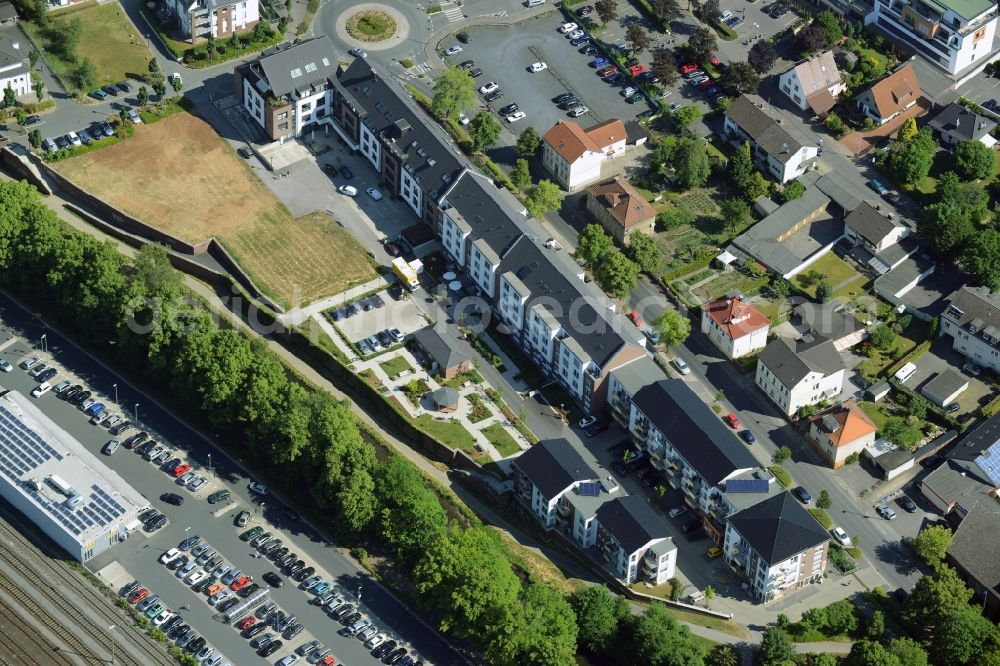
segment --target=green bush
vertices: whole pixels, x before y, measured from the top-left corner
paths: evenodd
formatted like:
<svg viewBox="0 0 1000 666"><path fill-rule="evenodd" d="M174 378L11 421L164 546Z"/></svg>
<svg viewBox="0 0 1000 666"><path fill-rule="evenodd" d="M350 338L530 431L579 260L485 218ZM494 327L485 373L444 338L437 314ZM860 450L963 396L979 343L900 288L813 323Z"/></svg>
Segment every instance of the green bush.
<svg viewBox="0 0 1000 666"><path fill-rule="evenodd" d="M779 465L773 465L767 468L784 488L789 488L792 484L792 478L790 473L783 467Z"/></svg>
<svg viewBox="0 0 1000 666"><path fill-rule="evenodd" d="M816 507L808 509L809 513L823 526L825 530L830 530L832 527L832 520L826 512L822 509Z"/></svg>

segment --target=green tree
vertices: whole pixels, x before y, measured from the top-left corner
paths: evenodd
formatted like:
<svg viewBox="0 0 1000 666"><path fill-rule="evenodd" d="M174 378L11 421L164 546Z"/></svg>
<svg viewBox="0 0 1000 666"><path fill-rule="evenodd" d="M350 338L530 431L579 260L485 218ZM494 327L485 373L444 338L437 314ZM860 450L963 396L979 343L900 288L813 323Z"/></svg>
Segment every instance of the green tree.
<svg viewBox="0 0 1000 666"><path fill-rule="evenodd" d="M78 17L68 21L64 20L49 22L47 31L49 43L48 48L54 51L64 59L71 62L76 61L76 49L83 34L84 28L82 21Z"/></svg>
<svg viewBox="0 0 1000 666"><path fill-rule="evenodd" d="M631 656L630 664L662 664L666 666L703 666L700 650L692 643L690 631L687 627L679 624L676 620L663 606L654 605L647 608L644 614L635 620L628 647L622 646Z"/></svg>
<svg viewBox="0 0 1000 666"><path fill-rule="evenodd" d="M16 120L18 125L22 127L22 131L25 124L26 124L28 115L26 110L23 108L18 108L16 112Z"/></svg>
<svg viewBox="0 0 1000 666"><path fill-rule="evenodd" d="M857 626L857 617L853 603L849 600L843 599L828 605L825 609L825 620L827 629L834 634L850 634L856 630Z"/></svg>
<svg viewBox="0 0 1000 666"><path fill-rule="evenodd" d="M702 115L701 109L695 105L687 105L676 108L673 112L672 116L675 123L682 128L686 128L701 119Z"/></svg>
<svg viewBox="0 0 1000 666"><path fill-rule="evenodd" d="M574 664L578 631L572 609L565 599L551 587L540 584L532 584L526 587L518 603L509 609L506 618L492 633L491 640L486 650L486 655L490 662L499 666Z"/></svg>
<svg viewBox="0 0 1000 666"><path fill-rule="evenodd" d="M558 210L562 204L563 195L558 186L549 180L543 179L528 191L524 203L530 216L540 220L548 213Z"/></svg>
<svg viewBox="0 0 1000 666"><path fill-rule="evenodd" d="M783 278L777 277L779 278L773 278L769 288L773 295L779 298L785 298L791 293L791 285L789 281Z"/></svg>
<svg viewBox="0 0 1000 666"><path fill-rule="evenodd" d="M337 489L335 495L335 504L338 508L339 526L350 533L357 534L363 533L376 517L378 509L378 502L375 493L375 483L368 471L361 469L354 469Z"/></svg>
<svg viewBox="0 0 1000 666"><path fill-rule="evenodd" d="M961 261L963 268L975 278L976 282L996 292L1000 292L1000 232L992 228L983 230L973 235L962 254Z"/></svg>
<svg viewBox="0 0 1000 666"><path fill-rule="evenodd" d="M164 79L158 79L152 83L152 88L158 99L162 99L166 92L166 85Z"/></svg>
<svg viewBox="0 0 1000 666"><path fill-rule="evenodd" d="M675 179L678 185L685 190L703 186L707 181L710 174L710 167L703 137L684 137L678 140L671 157L672 165L675 172Z"/></svg>
<svg viewBox="0 0 1000 666"><path fill-rule="evenodd" d="M760 85L760 77L753 67L747 62L735 61L730 63L722 73L720 81L725 87L735 94L741 94L756 93Z"/></svg>
<svg viewBox="0 0 1000 666"><path fill-rule="evenodd" d="M943 616L939 625L934 633L930 649L935 664L980 664L986 651L997 648L998 629L991 621L981 615L979 608L966 606L952 609Z"/></svg>
<svg viewBox="0 0 1000 666"><path fill-rule="evenodd" d="M160 72L160 68L157 59L154 57L149 60L148 66L148 71L152 74L157 74Z"/></svg>
<svg viewBox="0 0 1000 666"><path fill-rule="evenodd" d="M817 499L815 503L816 507L824 510L828 510L832 505L832 500L827 490L821 490Z"/></svg>
<svg viewBox="0 0 1000 666"><path fill-rule="evenodd" d="M589 586L570 596L569 602L576 615L576 621L579 628L578 641L588 650L597 654L606 654L615 647L622 624L630 615L628 604L624 597L609 593L605 587Z"/></svg>
<svg viewBox="0 0 1000 666"><path fill-rule="evenodd" d="M698 62L702 62L708 60L711 52L714 52L717 48L717 42L714 32L704 26L700 26L693 31L688 40L687 47L693 59Z"/></svg>
<svg viewBox="0 0 1000 666"><path fill-rule="evenodd" d="M770 184L759 171L754 171L748 180L743 186L743 192L748 201L755 201L758 197L769 195L771 188Z"/></svg>
<svg viewBox="0 0 1000 666"><path fill-rule="evenodd" d="M171 86L175 92L180 92L183 87L183 83L181 77L177 76L173 76L170 80ZM259 25L257 26L264 25L262 22L257 24Z"/></svg>
<svg viewBox="0 0 1000 666"><path fill-rule="evenodd" d="M927 653L921 645L916 641L908 637L901 637L892 640L888 647L889 651L897 658L902 666L928 666L928 657Z"/></svg>
<svg viewBox="0 0 1000 666"><path fill-rule="evenodd" d="M595 10L602 23L606 24L615 19L617 15L617 0L597 0L594 5Z"/></svg>
<svg viewBox="0 0 1000 666"><path fill-rule="evenodd" d="M758 662L760 666L784 666L795 657L795 649L790 637L787 632L774 626L765 628L758 652Z"/></svg>
<svg viewBox="0 0 1000 666"><path fill-rule="evenodd" d="M651 41L649 35L643 27L637 23L631 23L626 29L625 36L625 40L633 52L637 55L649 48Z"/></svg>
<svg viewBox="0 0 1000 666"><path fill-rule="evenodd" d="M687 339L690 334L691 328L691 321L674 310L669 308L664 310L663 314L653 322L655 329L660 335L661 342L669 347L680 345Z"/></svg>
<svg viewBox="0 0 1000 666"><path fill-rule="evenodd" d="M828 301L832 296L834 292L833 287L829 281L824 279L817 285L816 292L816 297L822 302Z"/></svg>
<svg viewBox="0 0 1000 666"><path fill-rule="evenodd" d="M954 533L945 525L930 525L920 530L916 536L911 540L910 544L916 553L924 562L933 567L943 562L947 551L951 544Z"/></svg>
<svg viewBox="0 0 1000 666"><path fill-rule="evenodd" d="M843 31L837 17L830 10L824 10L815 15L814 21L823 29L824 35L828 44L832 44L839 40L843 35Z"/></svg>
<svg viewBox="0 0 1000 666"><path fill-rule="evenodd" d="M747 62L757 74L762 75L768 73L778 59L778 55L776 51L769 41L761 40L754 43L749 52Z"/></svg>
<svg viewBox="0 0 1000 666"><path fill-rule="evenodd" d="M810 654L809 657L808 666L838 666L839 663L837 659L832 655L824 653Z"/></svg>
<svg viewBox="0 0 1000 666"><path fill-rule="evenodd" d="M994 151L979 141L975 140L967 140L959 143L954 152L954 166L957 173L965 180L976 180L988 178L993 174L995 164Z"/></svg>
<svg viewBox="0 0 1000 666"><path fill-rule="evenodd" d="M649 70L657 77L661 79L661 83L666 86L671 86L678 80L679 76L677 63L672 51L666 48L661 47L653 50Z"/></svg>
<svg viewBox="0 0 1000 666"><path fill-rule="evenodd" d="M967 241L975 235L976 230L969 216L960 203L952 201L939 201L924 206L921 218L918 224L918 236L932 247L936 254L942 257L951 257L959 253Z"/></svg>
<svg viewBox="0 0 1000 666"><path fill-rule="evenodd" d="M38 102L42 102L44 98L44 85L43 80L39 79L33 84L32 88L36 94L36 99Z"/></svg>
<svg viewBox="0 0 1000 666"><path fill-rule="evenodd" d="M890 147L888 161L891 169L897 180L908 185L916 185L929 174L938 146L928 128L920 129L914 138L907 142L895 141Z"/></svg>
<svg viewBox="0 0 1000 666"><path fill-rule="evenodd" d="M140 106L145 106L148 102L149 96L147 88L142 84L137 91L137 100Z"/></svg>
<svg viewBox="0 0 1000 666"><path fill-rule="evenodd" d="M730 158L728 161L728 169L733 182L742 189L749 180L752 174L757 172L756 168L753 161L749 142L744 141Z"/></svg>
<svg viewBox="0 0 1000 666"><path fill-rule="evenodd" d="M865 632L868 639L875 641L880 641L886 630L884 613L880 610L875 610L867 622Z"/></svg>
<svg viewBox="0 0 1000 666"><path fill-rule="evenodd" d="M900 128L896 139L905 143L913 139L918 134L918 129L915 118L910 117L906 120Z"/></svg>
<svg viewBox="0 0 1000 666"><path fill-rule="evenodd" d="M652 0L651 4L654 15L662 22L666 23L675 18L679 18L682 14L679 4L676 0Z"/></svg>
<svg viewBox="0 0 1000 666"><path fill-rule="evenodd" d="M662 260L662 254L653 236L645 233L637 232L629 235L626 253L630 259L636 263L642 272L650 272L654 271L659 267Z"/></svg>
<svg viewBox="0 0 1000 666"><path fill-rule="evenodd" d="M541 146L541 140L536 130L529 125L519 136L516 143L515 150L518 157L528 159L536 156Z"/></svg>
<svg viewBox="0 0 1000 666"><path fill-rule="evenodd" d="M790 459L792 453L790 448L786 445L778 448L772 456L772 464L781 465L786 461Z"/></svg>
<svg viewBox="0 0 1000 666"><path fill-rule="evenodd" d="M599 224L588 224L578 237L577 248L574 256L583 261L593 269L603 257L613 248L613 240Z"/></svg>
<svg viewBox="0 0 1000 666"><path fill-rule="evenodd" d="M793 180L787 184L782 192L782 199L786 202L800 198L805 194L805 187L799 180Z"/></svg>
<svg viewBox="0 0 1000 666"><path fill-rule="evenodd" d="M594 277L599 286L609 295L625 301L636 286L639 268L635 263L619 252L609 252L601 260L594 273Z"/></svg>
<svg viewBox="0 0 1000 666"><path fill-rule="evenodd" d="M880 350L887 350L892 347L896 339L896 335L888 325L880 324L870 333L870 340L873 346Z"/></svg>
<svg viewBox="0 0 1000 666"><path fill-rule="evenodd" d="M3 95L3 105L5 108L14 107L17 103L17 98L16 94L9 83L4 90Z"/></svg>
<svg viewBox="0 0 1000 666"><path fill-rule="evenodd" d="M78 62L77 66L71 70L69 78L72 84L81 90L91 87L97 80L97 74L96 69L93 64L89 59L85 58Z"/></svg>
<svg viewBox="0 0 1000 666"><path fill-rule="evenodd" d="M532 183L529 165L526 159L520 158L516 160L515 165L510 174L511 180L516 188L521 191L525 191L530 187Z"/></svg>
<svg viewBox="0 0 1000 666"><path fill-rule="evenodd" d="M867 640L863 640L854 643L847 657L843 662L844 666L900 666L900 661L879 643Z"/></svg>
<svg viewBox="0 0 1000 666"><path fill-rule="evenodd" d="M728 234L734 234L739 230L749 225L751 218L750 208L748 204L741 199L731 198L722 200L719 205L723 223Z"/></svg>
<svg viewBox="0 0 1000 666"><path fill-rule="evenodd" d="M434 82L433 87L434 93L431 106L433 113L440 118L456 119L459 113L476 105L477 101L473 79L467 70L452 66L448 66L442 74Z"/></svg>
<svg viewBox="0 0 1000 666"><path fill-rule="evenodd" d="M206 53L210 62L214 59L214 55L216 54L217 50L217 43L215 37L209 34L206 41Z"/></svg>
<svg viewBox="0 0 1000 666"><path fill-rule="evenodd" d="M918 442L921 436L921 431L901 417L889 417L884 424L880 432L881 436L901 447L908 449Z"/></svg>
<svg viewBox="0 0 1000 666"><path fill-rule="evenodd" d="M447 517L435 493L429 489L420 473L411 465L399 456L390 456L378 468L373 476L376 484L376 493L381 499L382 508L380 516L379 532L388 545L402 562L410 562L426 552L430 544L445 531Z"/></svg>
<svg viewBox="0 0 1000 666"><path fill-rule="evenodd" d="M707 658L707 664L711 666L740 666L742 662L741 656L731 645L725 644L717 644L712 649Z"/></svg>
<svg viewBox="0 0 1000 666"><path fill-rule="evenodd" d="M487 111L479 111L472 119L468 126L471 146L473 151L481 152L495 145L502 131L502 127L493 114Z"/></svg>
<svg viewBox="0 0 1000 666"><path fill-rule="evenodd" d="M934 570L932 574L921 577L915 585L904 609L904 617L911 627L922 633L933 635L942 618L952 610L966 607L973 596L973 591L968 588L952 567L940 563Z"/></svg>

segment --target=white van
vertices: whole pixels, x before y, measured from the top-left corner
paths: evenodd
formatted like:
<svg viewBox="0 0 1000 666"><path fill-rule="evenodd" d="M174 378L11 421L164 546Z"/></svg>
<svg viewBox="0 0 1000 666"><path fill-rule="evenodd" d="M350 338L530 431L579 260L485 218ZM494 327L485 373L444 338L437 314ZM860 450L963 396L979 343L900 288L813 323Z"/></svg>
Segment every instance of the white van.
<svg viewBox="0 0 1000 666"><path fill-rule="evenodd" d="M525 4L526 4L526 7L534 7L545 3L548 0L527 0Z"/></svg>
<svg viewBox="0 0 1000 666"><path fill-rule="evenodd" d="M906 363L900 370L895 373L894 378L901 383L905 383L915 372L917 368L914 363Z"/></svg>

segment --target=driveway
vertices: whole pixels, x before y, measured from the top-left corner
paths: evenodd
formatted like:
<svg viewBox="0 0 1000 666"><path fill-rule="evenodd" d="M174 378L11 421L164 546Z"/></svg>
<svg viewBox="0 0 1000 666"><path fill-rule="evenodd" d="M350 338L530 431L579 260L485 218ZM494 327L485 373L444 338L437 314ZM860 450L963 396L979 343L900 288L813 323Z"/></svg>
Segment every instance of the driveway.
<svg viewBox="0 0 1000 666"><path fill-rule="evenodd" d="M889 137L899 129L905 121L912 117L916 117L925 114L931 107L930 101L922 97L914 106L908 109L895 118L884 124L869 131L852 133L841 139L841 143L855 156L860 155L870 149L872 145L876 144Z"/></svg>

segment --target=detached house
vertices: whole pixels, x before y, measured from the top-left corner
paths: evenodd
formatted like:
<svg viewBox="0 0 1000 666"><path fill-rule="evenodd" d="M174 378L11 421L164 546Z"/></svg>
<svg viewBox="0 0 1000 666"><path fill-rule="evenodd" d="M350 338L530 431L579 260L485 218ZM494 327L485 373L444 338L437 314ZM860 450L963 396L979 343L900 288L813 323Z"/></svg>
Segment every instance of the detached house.
<svg viewBox="0 0 1000 666"><path fill-rule="evenodd" d="M950 335L953 340L953 348L966 356L968 360L979 366L988 368L996 372L1000 372L1000 294L994 294L986 287L972 287L964 286L950 296L948 304L940 318L941 326L941 336Z"/></svg>
<svg viewBox="0 0 1000 666"><path fill-rule="evenodd" d="M1000 547L1000 504L993 500L987 499L974 505L955 532L952 540L946 551L946 561L955 568L975 594L974 599L976 604L982 603L984 615L995 622L1000 618L1000 558L995 557Z"/></svg>
<svg viewBox="0 0 1000 666"><path fill-rule="evenodd" d="M995 507L1000 505L1000 428L1000 415L994 415L977 426L946 454L943 462L923 479L920 485L922 494L943 514L952 514L960 520L965 518L977 503Z"/></svg>
<svg viewBox="0 0 1000 666"><path fill-rule="evenodd" d="M624 179L617 177L592 185L586 189L586 208L599 224L621 245L627 245L630 235L637 232L650 234L654 232L656 210Z"/></svg>
<svg viewBox="0 0 1000 666"><path fill-rule="evenodd" d="M997 143L991 134L997 123L989 118L979 115L955 102L947 106L928 123L937 138L945 147L952 148L964 141L978 141L991 148Z"/></svg>
<svg viewBox="0 0 1000 666"><path fill-rule="evenodd" d="M31 91L30 63L27 46L21 43L20 32L16 29L5 29L0 32L0 93L10 87L18 97L28 95Z"/></svg>
<svg viewBox="0 0 1000 666"><path fill-rule="evenodd" d="M226 38L233 34L253 28L260 20L258 0L166 0L165 6L168 12L173 15L182 33L188 36L191 43L199 39L213 38L218 39Z"/></svg>
<svg viewBox="0 0 1000 666"><path fill-rule="evenodd" d="M912 62L908 62L872 85L870 88L855 98L854 102L856 109L879 125L888 122L917 103L922 93Z"/></svg>
<svg viewBox="0 0 1000 666"><path fill-rule="evenodd" d="M884 204L864 201L845 218L845 238L854 245L863 245L872 255L876 255L897 243L903 238L909 235L910 231L909 227L903 225L895 215Z"/></svg>
<svg viewBox="0 0 1000 666"><path fill-rule="evenodd" d="M819 116L826 114L836 104L836 99L846 88L831 51L824 51L809 59L800 61L779 77L779 89L801 110L811 109L813 114Z"/></svg>
<svg viewBox="0 0 1000 666"><path fill-rule="evenodd" d="M860 455L861 451L875 442L876 425L852 399L810 417L809 437L823 457L835 468L843 467L847 458L855 454Z"/></svg>
<svg viewBox="0 0 1000 666"><path fill-rule="evenodd" d="M800 408L836 398L842 391L846 367L843 359L830 340L817 336L810 340L793 340L786 338L778 338L769 343L759 355L755 383L788 416L793 417Z"/></svg>
<svg viewBox="0 0 1000 666"><path fill-rule="evenodd" d="M802 175L818 156L818 148L798 130L782 111L765 103L758 95L740 95L725 112L724 133L727 138L738 143L750 141L751 152L756 161L763 165L764 171L780 182L785 183Z"/></svg>
<svg viewBox="0 0 1000 666"><path fill-rule="evenodd" d="M702 307L701 330L727 357L732 359L747 355L765 347L770 324L769 319L764 315L751 303L745 301L740 297L718 299Z"/></svg>
<svg viewBox="0 0 1000 666"><path fill-rule="evenodd" d="M621 154L626 149L627 133L624 123L618 119L612 119L583 130L577 122L560 120L542 136L542 161L544 166L564 189L571 191L599 179L601 175L601 166L605 160Z"/></svg>

